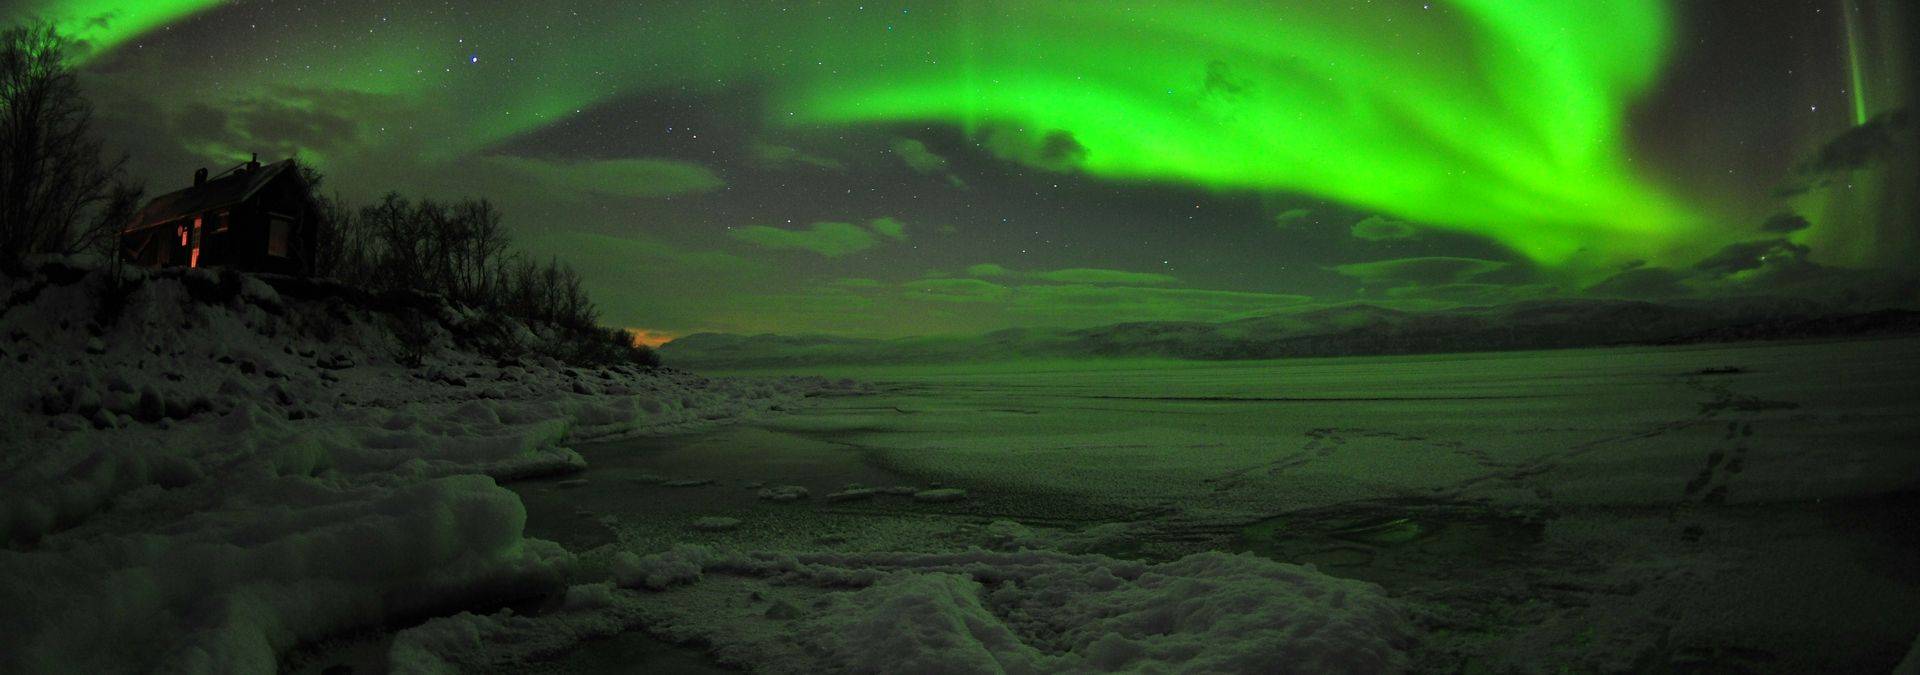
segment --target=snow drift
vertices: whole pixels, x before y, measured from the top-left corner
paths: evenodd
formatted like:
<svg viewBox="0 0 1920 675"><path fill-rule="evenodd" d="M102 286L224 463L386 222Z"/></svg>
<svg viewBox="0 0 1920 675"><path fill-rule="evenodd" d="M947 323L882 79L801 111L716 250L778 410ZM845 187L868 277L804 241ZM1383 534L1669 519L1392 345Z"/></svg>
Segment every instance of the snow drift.
<svg viewBox="0 0 1920 675"><path fill-rule="evenodd" d="M391 660L403 671L438 672L505 668L636 623L667 637L716 645L722 658L760 672L953 673L1132 672L1392 672L1405 669L1410 630L1402 610L1376 586L1246 554L1200 553L1160 564L1044 549L943 553L737 553L683 545L649 557L624 554L611 571L621 589L579 586L570 594L594 599L535 618L504 612L436 619L396 637Z"/></svg>
<svg viewBox="0 0 1920 675"><path fill-rule="evenodd" d="M0 279L0 407L0 541L0 670L258 672L274 670L279 653L304 642L400 619L497 606L506 599L556 591L574 558L554 543L523 537L525 510L495 479L578 469L585 463L567 444L585 439L664 431L776 410L837 386L820 380L728 381L630 365L574 367L553 358L543 328L455 307L432 295L373 296L331 283L196 270L132 271L125 281L54 259Z"/></svg>

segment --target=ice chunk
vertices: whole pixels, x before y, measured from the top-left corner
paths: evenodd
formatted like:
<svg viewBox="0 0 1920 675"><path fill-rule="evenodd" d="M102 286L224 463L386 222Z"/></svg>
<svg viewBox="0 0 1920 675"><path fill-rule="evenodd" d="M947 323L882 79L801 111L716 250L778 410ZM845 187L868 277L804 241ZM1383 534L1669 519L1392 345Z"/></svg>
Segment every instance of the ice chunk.
<svg viewBox="0 0 1920 675"><path fill-rule="evenodd" d="M807 498L811 492L805 487L796 485L779 485L760 489L757 493L758 499L780 502L790 502Z"/></svg>
<svg viewBox="0 0 1920 675"><path fill-rule="evenodd" d="M913 494L913 498L917 501L931 503L944 503L960 501L966 498L967 494L966 490L955 488L940 488L920 491Z"/></svg>
<svg viewBox="0 0 1920 675"><path fill-rule="evenodd" d="M1040 672L1041 653L1028 645L1004 622L983 606L983 586L968 577L952 574L894 574L867 588L839 599L806 622L798 633L824 652L832 669L844 672L961 673Z"/></svg>
<svg viewBox="0 0 1920 675"><path fill-rule="evenodd" d="M712 549L695 544L680 544L665 552L641 557L628 552L622 552L615 558L613 570L615 580L623 587L643 586L650 589L659 590L677 584L695 581L701 578L704 566L719 559Z"/></svg>
<svg viewBox="0 0 1920 675"><path fill-rule="evenodd" d="M869 499L880 493L876 488L851 487L826 495L826 500L830 502L838 502L853 501Z"/></svg>
<svg viewBox="0 0 1920 675"><path fill-rule="evenodd" d="M696 530L707 532L722 532L736 529L740 526L742 521L737 518L713 516L697 518L691 523L690 527Z"/></svg>

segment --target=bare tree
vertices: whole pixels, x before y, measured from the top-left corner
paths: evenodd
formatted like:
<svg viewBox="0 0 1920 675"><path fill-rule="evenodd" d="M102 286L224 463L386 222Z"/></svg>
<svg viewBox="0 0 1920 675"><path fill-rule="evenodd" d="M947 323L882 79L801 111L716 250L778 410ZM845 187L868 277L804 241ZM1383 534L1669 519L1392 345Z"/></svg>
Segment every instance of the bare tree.
<svg viewBox="0 0 1920 675"><path fill-rule="evenodd" d="M71 253L90 248L116 251L117 232L138 206L141 189L122 181L125 156L107 160L101 143L92 136L92 107L82 94L75 74L68 64L68 44L49 23L11 28L0 34L0 255L16 257L45 252Z"/></svg>
<svg viewBox="0 0 1920 675"><path fill-rule="evenodd" d="M492 283L496 276L495 269L502 264L510 243L508 236L503 227L501 215L487 199L462 201L456 208L456 217L465 223L467 248L466 260L458 294L464 300L477 304L484 303L493 294Z"/></svg>

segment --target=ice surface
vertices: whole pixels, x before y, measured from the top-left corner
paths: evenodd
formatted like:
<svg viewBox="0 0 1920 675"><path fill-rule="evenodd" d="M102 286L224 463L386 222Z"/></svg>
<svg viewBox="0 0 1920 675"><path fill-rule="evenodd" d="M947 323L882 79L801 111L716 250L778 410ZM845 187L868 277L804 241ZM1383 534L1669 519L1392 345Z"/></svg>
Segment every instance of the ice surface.
<svg viewBox="0 0 1920 675"><path fill-rule="evenodd" d="M1400 609L1374 586L1252 556L1207 552L1160 564L1140 564L1091 555L1055 556L980 552L972 555L911 557L883 562L914 570L885 574L864 590L838 597L803 627L798 638L813 641L827 654L828 669L867 672L906 670L920 672L1383 672L1402 668L1409 632ZM851 557L836 564L857 565L883 561Z"/></svg>
<svg viewBox="0 0 1920 675"><path fill-rule="evenodd" d="M641 555L693 540L711 547L786 553L726 554L694 579L658 590L622 589L620 601L642 607L644 630L710 651L720 662L788 673L815 667L806 649L777 645L796 639L789 624L857 616L887 605L855 603L852 595L900 574L950 574L980 585L983 607L1034 649L1053 657L1057 637L999 603L1002 586L1027 590L1042 570L1094 564L1095 554L1160 566L1203 551L1243 551L1381 585L1414 622L1418 636L1404 663L1415 671L1531 672L1552 663L1576 672L1721 669L1762 672L1883 672L1901 659L1920 623L1920 586L1911 574L1913 494L1920 456L1910 448L1920 396L1920 340L1597 350L1243 363L1055 364L1031 368L875 372L877 394L822 401L796 414L674 439L580 447L597 472L614 471L614 457L632 457L619 474L711 477L713 488L685 490L576 491L517 486L529 504L563 516L579 502L613 522L600 540ZM732 484L798 484L822 496L853 487L917 485L968 490L960 502L922 503L883 487L864 500L769 505ZM964 615L964 596L905 583L913 602ZM706 515L737 515L752 525L721 536L688 532L685 523ZM1041 603L1043 614L1061 616L1072 602ZM1058 668L1104 668L1087 659ZM965 554L967 545L1006 555Z"/></svg>
<svg viewBox="0 0 1920 675"><path fill-rule="evenodd" d="M722 645L738 664L763 672L836 672L1021 673L1066 672L1388 672L1404 668L1411 632L1404 609L1370 583L1339 579L1305 568L1253 556L1208 552L1158 564L1047 550L916 553L736 553L683 544L665 553L641 557L621 553L611 572L628 591L592 591L601 625L645 619L649 630L696 635ZM446 663L469 669L507 666L525 654L487 653L479 643L514 644L556 640L586 621L578 611L536 617L502 616L435 620L395 641L393 662ZM760 589L809 589L815 599L804 606L772 599L753 621L733 616L735 601L684 595L744 581Z"/></svg>

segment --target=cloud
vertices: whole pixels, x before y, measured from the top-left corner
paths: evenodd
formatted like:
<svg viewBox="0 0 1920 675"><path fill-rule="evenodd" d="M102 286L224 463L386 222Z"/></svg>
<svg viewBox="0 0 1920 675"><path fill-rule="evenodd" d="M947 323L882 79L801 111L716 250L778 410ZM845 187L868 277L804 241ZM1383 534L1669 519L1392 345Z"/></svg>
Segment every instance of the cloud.
<svg viewBox="0 0 1920 675"><path fill-rule="evenodd" d="M115 139L138 155L155 154L170 155L182 149L201 162L241 162L256 153L265 161L294 157L310 158L361 151L368 141L368 126L362 120L377 118L378 113L404 108L390 96L337 90L273 86L250 94L168 101L166 107L114 85L121 81L115 76L104 76L96 86L102 90L96 97L100 128L110 135L129 134L139 137Z"/></svg>
<svg viewBox="0 0 1920 675"><path fill-rule="evenodd" d="M1760 225L1761 231L1770 233L1785 234L1806 229L1812 225L1807 219L1799 215L1791 213L1781 213L1770 217Z"/></svg>
<svg viewBox="0 0 1920 675"><path fill-rule="evenodd" d="M906 224L896 219L889 217L881 217L870 221L868 225L870 229L884 237L897 241L903 241L907 239L905 232Z"/></svg>
<svg viewBox="0 0 1920 675"><path fill-rule="evenodd" d="M921 141L909 138L895 138L890 144L891 151L905 164L916 173L927 175L943 175L949 184L956 188L964 189L969 186L966 182L948 169L949 163L948 159L932 151Z"/></svg>
<svg viewBox="0 0 1920 675"><path fill-rule="evenodd" d="M923 142L909 138L895 138L890 145L892 152L911 169L921 174L945 173L949 163L946 158L929 150Z"/></svg>
<svg viewBox="0 0 1920 675"><path fill-rule="evenodd" d="M1053 282L1089 284L1142 285L1178 284L1178 279L1172 276L1154 273L1145 273L1106 269L1086 268L1071 268L1058 270L1033 273L1033 278Z"/></svg>
<svg viewBox="0 0 1920 675"><path fill-rule="evenodd" d="M219 106L198 102L189 104L176 115L172 125L179 142L207 155L242 158L256 152L265 158L275 159L295 156L315 151L322 152L356 144L361 131L359 124L350 118L324 110L306 109L265 100Z"/></svg>
<svg viewBox="0 0 1920 675"><path fill-rule="evenodd" d="M1780 238L1732 243L1688 268L1633 267L1584 290L1591 295L1634 298L1779 296L1813 298L1836 303L1881 307L1891 304L1908 304L1913 296L1912 279L1890 271L1848 269L1824 266L1812 260L1812 248Z"/></svg>
<svg viewBox="0 0 1920 675"><path fill-rule="evenodd" d="M1767 267L1798 266L1813 265L1807 258L1810 248L1782 239L1772 239L1731 244L1695 264L1693 269L1717 276L1726 276Z"/></svg>
<svg viewBox="0 0 1920 675"><path fill-rule="evenodd" d="M986 131L984 146L997 157L1050 171L1063 172L1076 170L1084 164L1089 151L1071 132L1064 130L1052 130L1042 133L1022 127L997 126Z"/></svg>
<svg viewBox="0 0 1920 675"><path fill-rule="evenodd" d="M561 193L594 194L613 197L654 198L711 191L725 185L714 173L703 165L675 160L639 158L570 162L506 155L480 157L478 164L539 185L544 190Z"/></svg>
<svg viewBox="0 0 1920 675"><path fill-rule="evenodd" d="M1664 267L1646 267L1642 266L1626 270L1584 289L1585 294L1597 296L1635 299L1646 298L1666 298L1687 295L1691 290L1683 284L1685 276L1678 272Z"/></svg>
<svg viewBox="0 0 1920 675"><path fill-rule="evenodd" d="M1058 283L1100 285L1139 285L1148 286L1178 284L1179 279L1170 275L1097 268L1070 268L1046 271L1020 272L994 263L982 263L967 267L967 275L976 277L1016 278Z"/></svg>
<svg viewBox="0 0 1920 675"><path fill-rule="evenodd" d="M1912 155L1915 150L1915 130L1911 110L1901 109L1876 117L1865 124L1850 128L1832 139L1796 167L1795 176L1775 191L1777 196L1790 197L1833 185L1851 172L1889 164Z"/></svg>
<svg viewBox="0 0 1920 675"><path fill-rule="evenodd" d="M1201 289L1183 289L1075 284L1061 285L1017 285L1006 309L1009 314L1021 318L1023 323L1045 323L1068 326L1089 326L1135 321L1223 321L1267 314L1282 308L1308 302L1310 297L1299 295Z"/></svg>
<svg viewBox="0 0 1920 675"><path fill-rule="evenodd" d="M1912 113L1902 109L1881 116L1846 131L1824 146L1800 168L1805 172L1826 173L1856 170L1891 160L1911 150L1913 131Z"/></svg>
<svg viewBox="0 0 1920 675"><path fill-rule="evenodd" d="M1295 208L1281 212L1275 216L1275 225L1281 229L1290 229L1305 223L1313 214L1311 210L1303 208Z"/></svg>
<svg viewBox="0 0 1920 675"><path fill-rule="evenodd" d="M1434 286L1461 282L1509 268L1511 263L1473 258L1436 256L1395 259L1335 266L1331 270L1339 274L1359 280L1367 287Z"/></svg>
<svg viewBox="0 0 1920 675"><path fill-rule="evenodd" d="M905 283L901 286L918 298L946 302L961 302L970 303L998 301L1007 297L1012 292L1008 287L977 279L936 278L911 281Z"/></svg>
<svg viewBox="0 0 1920 675"><path fill-rule="evenodd" d="M1418 238L1419 230L1406 222L1373 215L1353 224L1350 231L1354 238L1375 242L1409 240Z"/></svg>
<svg viewBox="0 0 1920 675"><path fill-rule="evenodd" d="M836 257L872 248L880 242L872 231L857 225L841 222L818 222L803 230L791 230L759 225L734 229L729 234L736 239L762 247L777 250L804 250L828 257Z"/></svg>
<svg viewBox="0 0 1920 675"><path fill-rule="evenodd" d="M830 257L836 257L873 248L881 243L883 238L896 242L908 240L906 223L891 217L880 217L869 221L865 227L845 222L816 222L806 229L794 230L758 225L734 229L729 233L733 238L766 248L778 250L804 250Z"/></svg>
<svg viewBox="0 0 1920 675"><path fill-rule="evenodd" d="M1412 285L1393 288L1385 292L1388 297L1399 299L1417 299L1464 305L1495 305L1542 298L1556 295L1561 291L1558 287L1548 284L1504 284L1467 282L1430 285Z"/></svg>
<svg viewBox="0 0 1920 675"><path fill-rule="evenodd" d="M837 159L811 154L794 147L760 142L755 142L748 147L748 161L758 167L769 169L782 169L805 165L822 169L838 171L846 169L845 164Z"/></svg>

